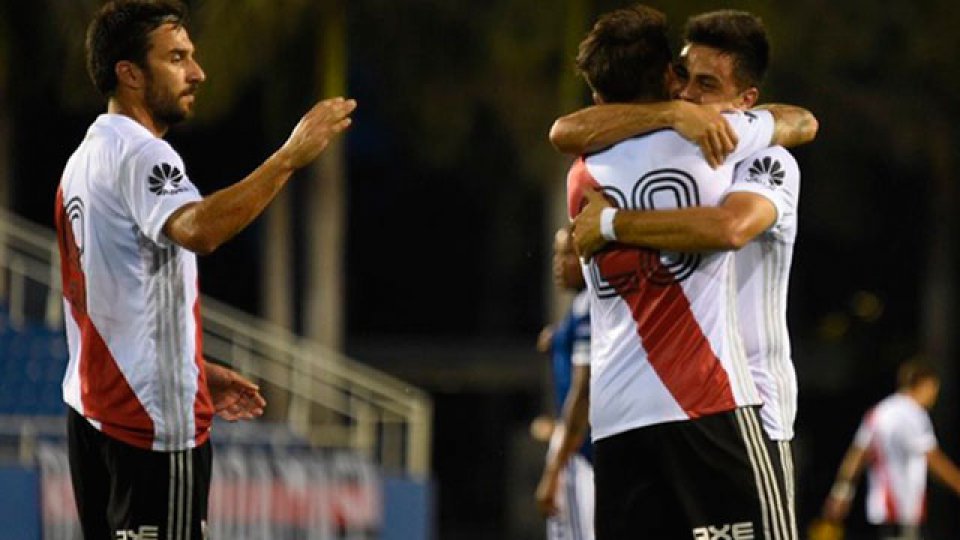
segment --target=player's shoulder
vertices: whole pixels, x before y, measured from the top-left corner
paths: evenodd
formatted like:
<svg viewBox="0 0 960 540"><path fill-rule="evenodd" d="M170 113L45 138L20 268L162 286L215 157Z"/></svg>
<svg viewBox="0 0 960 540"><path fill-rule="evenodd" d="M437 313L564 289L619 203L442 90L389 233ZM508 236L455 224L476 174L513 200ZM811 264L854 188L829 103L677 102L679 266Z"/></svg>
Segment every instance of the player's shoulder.
<svg viewBox="0 0 960 540"><path fill-rule="evenodd" d="M891 422L897 422L905 420L912 421L918 418L926 415L926 411L915 401L909 397L899 392L889 396L876 405L877 415Z"/></svg>
<svg viewBox="0 0 960 540"><path fill-rule="evenodd" d="M147 139L141 140L136 146L131 148L126 160L127 169L135 178L148 173L152 178L180 178L186 170L180 156L166 140L156 137Z"/></svg>
<svg viewBox="0 0 960 540"><path fill-rule="evenodd" d="M136 159L157 163L170 162L177 165L182 166L182 159L176 150L165 139L154 137L153 138L142 140L135 148L131 148L132 154Z"/></svg>
<svg viewBox="0 0 960 540"><path fill-rule="evenodd" d="M619 142L598 152L584 157L589 165L603 164L617 166L638 166L649 165L650 161L661 162L668 159L700 156L700 150L698 146L684 138L678 133L672 129L662 129L656 131L632 137Z"/></svg>
<svg viewBox="0 0 960 540"><path fill-rule="evenodd" d="M769 157L783 161L785 163L796 164L796 159L789 150L782 146L776 145L759 150L751 155L748 159L752 158Z"/></svg>
<svg viewBox="0 0 960 540"><path fill-rule="evenodd" d="M182 164L180 156L167 141L154 135L141 124L133 119L124 115L116 114L102 114L95 122L92 128L98 136L110 141L112 145L118 150L120 159L125 162L145 160L150 161L164 161Z"/></svg>
<svg viewBox="0 0 960 540"><path fill-rule="evenodd" d="M785 184L790 185L795 185L799 183L800 173L798 165L793 155L787 150L780 146L773 146L755 152L739 163L736 168L736 176L740 180L768 183L774 188Z"/></svg>
<svg viewBox="0 0 960 540"><path fill-rule="evenodd" d="M133 119L125 115L112 113L107 113L99 115L91 127L91 130L101 137L126 143L131 146L135 146L144 142L149 139L157 138L142 125Z"/></svg>

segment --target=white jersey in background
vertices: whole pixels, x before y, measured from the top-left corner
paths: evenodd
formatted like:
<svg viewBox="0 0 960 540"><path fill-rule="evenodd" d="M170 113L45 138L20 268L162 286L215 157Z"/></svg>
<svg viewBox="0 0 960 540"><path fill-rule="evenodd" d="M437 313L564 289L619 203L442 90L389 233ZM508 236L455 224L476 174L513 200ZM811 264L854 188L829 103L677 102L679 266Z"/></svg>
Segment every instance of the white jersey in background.
<svg viewBox="0 0 960 540"><path fill-rule="evenodd" d="M867 520L873 524L888 524L917 525L923 520L927 473L927 453L938 446L928 412L910 397L899 393L887 397L867 413L854 439L854 445L869 452L871 458L868 476L869 489L866 499Z"/></svg>
<svg viewBox="0 0 960 540"><path fill-rule="evenodd" d="M591 298L592 343L590 422L594 441L632 429L665 422L687 420L761 403L747 364L739 334L731 252L679 254L612 244L583 267ZM607 150L578 160L568 175L568 211L573 219L583 205L582 190L599 188L619 208L645 210L717 205L732 182L733 164L770 144L774 123L769 113L762 111L727 116L740 139L739 147L717 171L708 166L698 148L669 129L624 141Z"/></svg>
<svg viewBox="0 0 960 540"><path fill-rule="evenodd" d="M57 195L56 217L61 256L69 361L63 385L64 400L99 430L116 439L141 448L163 451L182 450L200 445L208 438L213 411L201 355L201 333L196 255L166 240L161 229L170 215L181 206L202 198L186 175L180 156L163 140L132 119L122 115L105 114L98 117L66 165Z"/></svg>
<svg viewBox="0 0 960 540"><path fill-rule="evenodd" d="M737 165L733 183L726 193L743 192L755 193L768 199L776 208L777 218L773 225L735 253L740 330L752 375L764 404L760 411L763 427L773 441L792 441L797 407L797 382L791 352L786 313L788 283L797 232L800 172L796 161L788 151L779 146L769 148L752 155Z"/></svg>

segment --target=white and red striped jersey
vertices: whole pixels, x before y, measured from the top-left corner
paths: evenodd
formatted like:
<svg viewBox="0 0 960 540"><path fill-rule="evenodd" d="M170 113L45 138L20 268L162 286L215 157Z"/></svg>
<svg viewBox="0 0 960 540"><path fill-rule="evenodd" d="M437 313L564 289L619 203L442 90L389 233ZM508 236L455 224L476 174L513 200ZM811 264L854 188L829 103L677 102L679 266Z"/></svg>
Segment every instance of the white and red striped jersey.
<svg viewBox="0 0 960 540"><path fill-rule="evenodd" d="M671 253L614 244L583 266L591 298L592 343L591 354L591 403L590 420L594 441L642 426L672 421L683 421L761 403L749 371L739 334L731 252L703 253ZM768 112L732 114L727 117L740 139L737 149L717 171L710 168L697 147L670 130L634 138L575 162L568 176L568 208L572 219L583 205L582 190L599 188L619 208L645 210L717 205L732 182L734 163L771 144L774 122Z"/></svg>
<svg viewBox="0 0 960 540"><path fill-rule="evenodd" d="M166 239L161 230L169 216L183 205L200 199L200 195L187 176L181 159L170 145L127 116L107 113L98 117L66 165L57 194L55 213L60 251L69 359L63 386L64 400L105 434L132 445L158 451L176 451L200 445L208 438L213 410L201 354L201 330L196 256Z"/></svg>
<svg viewBox="0 0 960 540"><path fill-rule="evenodd" d="M777 218L773 225L734 254L738 287L738 310L741 333L752 375L764 404L760 412L763 427L772 440L792 440L794 433L798 389L787 324L786 311L789 277L797 231L797 214L800 184L800 171L795 159L786 149L776 146L755 153L737 165L733 183L726 193L741 192L755 193L768 199L776 208Z"/></svg>
<svg viewBox="0 0 960 540"><path fill-rule="evenodd" d="M916 525L922 522L924 517L927 470L927 453L937 447L937 441L928 412L909 396L898 393L884 399L866 414L854 439L854 445L868 451L871 459L868 475L869 486L866 501L867 520L874 524L891 524Z"/></svg>

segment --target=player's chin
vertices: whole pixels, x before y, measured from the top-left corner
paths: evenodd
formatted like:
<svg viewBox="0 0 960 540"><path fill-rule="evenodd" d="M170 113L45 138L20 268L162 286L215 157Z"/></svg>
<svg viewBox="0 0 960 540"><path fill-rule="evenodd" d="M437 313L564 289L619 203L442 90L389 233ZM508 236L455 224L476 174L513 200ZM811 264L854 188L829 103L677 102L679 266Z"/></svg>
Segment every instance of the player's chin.
<svg viewBox="0 0 960 540"><path fill-rule="evenodd" d="M193 116L194 112L195 102L195 95L191 94L188 94L181 97L181 104L180 109L185 118L189 118Z"/></svg>

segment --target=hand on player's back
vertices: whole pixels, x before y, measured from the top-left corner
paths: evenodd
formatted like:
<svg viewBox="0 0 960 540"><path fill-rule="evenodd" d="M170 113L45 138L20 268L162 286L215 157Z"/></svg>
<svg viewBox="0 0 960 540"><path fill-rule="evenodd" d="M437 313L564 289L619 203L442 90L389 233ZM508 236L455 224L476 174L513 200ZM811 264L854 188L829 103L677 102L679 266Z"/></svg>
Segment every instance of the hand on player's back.
<svg viewBox="0 0 960 540"><path fill-rule="evenodd" d="M588 189L583 191L583 195L587 203L575 219L573 224L572 233L577 253L581 258L589 261L593 255L607 244L607 240L602 235L600 224L600 217L603 209L612 206L600 192Z"/></svg>
<svg viewBox="0 0 960 540"><path fill-rule="evenodd" d="M356 100L337 97L320 101L315 105L303 116L279 151L291 167L300 168L310 163L322 152L333 138L344 130L351 124L350 113L357 107Z"/></svg>
<svg viewBox="0 0 960 540"><path fill-rule="evenodd" d="M677 113L674 128L681 136L698 145L711 167L716 168L722 165L727 156L734 151L738 142L737 135L727 121L719 112L732 109L732 105L728 103L719 103L704 105L683 101L677 101Z"/></svg>

